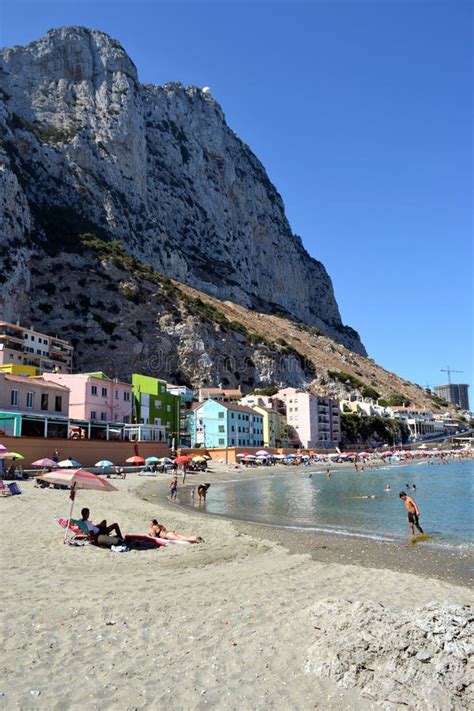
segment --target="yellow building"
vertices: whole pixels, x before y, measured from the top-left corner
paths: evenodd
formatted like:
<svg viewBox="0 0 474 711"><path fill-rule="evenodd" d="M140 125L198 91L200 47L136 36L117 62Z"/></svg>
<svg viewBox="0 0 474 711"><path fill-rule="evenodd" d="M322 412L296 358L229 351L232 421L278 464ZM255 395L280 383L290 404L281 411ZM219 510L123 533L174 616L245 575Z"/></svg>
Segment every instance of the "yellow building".
<svg viewBox="0 0 474 711"><path fill-rule="evenodd" d="M288 436L286 418L274 409L258 406L251 408L263 416L263 435L264 447L269 448L288 448Z"/></svg>
<svg viewBox="0 0 474 711"><path fill-rule="evenodd" d="M0 364L0 372L11 375L21 375L31 377L35 377L38 373L38 369L34 366L30 365L18 364L10 363L12 364Z"/></svg>

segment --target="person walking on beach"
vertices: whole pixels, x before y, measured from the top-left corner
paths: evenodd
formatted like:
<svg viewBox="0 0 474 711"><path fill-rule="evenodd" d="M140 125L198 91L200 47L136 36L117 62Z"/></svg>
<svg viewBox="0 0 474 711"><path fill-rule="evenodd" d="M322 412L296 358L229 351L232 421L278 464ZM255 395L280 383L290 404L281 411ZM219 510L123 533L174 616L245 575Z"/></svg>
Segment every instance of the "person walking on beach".
<svg viewBox="0 0 474 711"><path fill-rule="evenodd" d="M399 496L402 500L405 505L407 512L409 528L411 537L415 536L414 535L414 528L415 526L422 535L424 532L419 523L419 516L421 515L416 503L413 498L409 496L404 492L400 492Z"/></svg>
<svg viewBox="0 0 474 711"><path fill-rule="evenodd" d="M177 495L178 480L176 476L172 479L172 480L170 484L170 490L169 488L170 494L170 500L172 501L176 501Z"/></svg>

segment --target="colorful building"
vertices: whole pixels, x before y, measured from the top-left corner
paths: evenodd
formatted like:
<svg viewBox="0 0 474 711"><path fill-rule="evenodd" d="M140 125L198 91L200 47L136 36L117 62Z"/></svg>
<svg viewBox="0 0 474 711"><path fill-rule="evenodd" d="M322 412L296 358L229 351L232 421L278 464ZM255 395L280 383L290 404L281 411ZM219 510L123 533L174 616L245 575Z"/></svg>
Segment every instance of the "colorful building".
<svg viewBox="0 0 474 711"><path fill-rule="evenodd" d="M4 321L0 321L0 365L28 365L34 367L38 373L49 371L54 372L71 373L74 348L68 341L39 332L33 329Z"/></svg>
<svg viewBox="0 0 474 711"><path fill-rule="evenodd" d="M170 443L176 446L179 442L180 424L180 396L169 391L166 381L156 378L140 374L132 374L133 407L133 418L135 423L153 425L166 428L166 432Z"/></svg>
<svg viewBox="0 0 474 711"><path fill-rule="evenodd" d="M306 449L317 448L335 448L341 440L341 425L339 405L338 401L323 397L319 397L298 389L289 387L281 390L275 395L275 399L283 402L285 407L287 424L289 429L293 429L297 435L301 446Z"/></svg>
<svg viewBox="0 0 474 711"><path fill-rule="evenodd" d="M263 415L245 406L227 402L218 402L211 399L201 403L195 403L188 413L187 424L191 442L193 446L198 445L206 448L231 447L263 447Z"/></svg>
<svg viewBox="0 0 474 711"><path fill-rule="evenodd" d="M11 375L0 372L0 429L4 434L16 436L67 436L68 426L68 413L70 392L68 388L60 384L48 382L42 377L30 377L19 375Z"/></svg>
<svg viewBox="0 0 474 711"><path fill-rule="evenodd" d="M183 385L179 385L167 384L167 389L170 394L177 396L180 400L179 433L178 441L181 446L191 446L191 438L187 427L188 417L188 412L192 407L194 399L194 393L192 389Z"/></svg>
<svg viewBox="0 0 474 711"><path fill-rule="evenodd" d="M70 389L69 408L69 417L84 421L89 420L104 423L130 423L132 410L132 385L110 378L102 372L93 373L70 374L56 373L44 373L45 380L63 385Z"/></svg>

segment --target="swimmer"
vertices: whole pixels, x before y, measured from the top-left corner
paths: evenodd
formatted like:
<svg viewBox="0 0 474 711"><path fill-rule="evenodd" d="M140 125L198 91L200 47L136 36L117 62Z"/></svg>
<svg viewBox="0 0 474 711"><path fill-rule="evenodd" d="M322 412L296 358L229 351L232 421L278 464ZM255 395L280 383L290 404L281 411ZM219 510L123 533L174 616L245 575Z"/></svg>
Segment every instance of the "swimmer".
<svg viewBox="0 0 474 711"><path fill-rule="evenodd" d="M388 492L389 491L391 491L391 486L388 484L386 485L384 490Z"/></svg>
<svg viewBox="0 0 474 711"><path fill-rule="evenodd" d="M415 484L413 482L412 486L412 490L415 491L416 491L417 488Z"/></svg>
<svg viewBox="0 0 474 711"><path fill-rule="evenodd" d="M329 479L331 477L331 473L330 469L327 469L326 471L326 475Z"/></svg>

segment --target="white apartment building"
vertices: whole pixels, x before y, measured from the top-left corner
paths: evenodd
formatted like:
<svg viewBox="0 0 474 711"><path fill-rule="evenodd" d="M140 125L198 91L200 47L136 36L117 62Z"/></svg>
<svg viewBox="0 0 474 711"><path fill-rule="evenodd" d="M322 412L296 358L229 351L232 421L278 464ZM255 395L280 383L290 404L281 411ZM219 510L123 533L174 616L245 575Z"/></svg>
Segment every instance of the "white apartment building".
<svg viewBox="0 0 474 711"><path fill-rule="evenodd" d="M298 436L302 447L307 449L316 448L328 448L337 446L341 439L341 425L339 405L338 401L327 398L319 397L295 388L285 388L277 392L274 398L281 401L285 404L288 427L294 429Z"/></svg>
<svg viewBox="0 0 474 711"><path fill-rule="evenodd" d="M39 372L49 372L72 373L73 347L68 341L39 332L32 328L28 328L0 320L0 365L32 366Z"/></svg>
<svg viewBox="0 0 474 711"><path fill-rule="evenodd" d="M432 412L428 410L423 410L406 406L390 406L386 408L389 416L404 422L409 428L411 438L415 440L428 434L431 434L439 430L435 425L434 417Z"/></svg>

